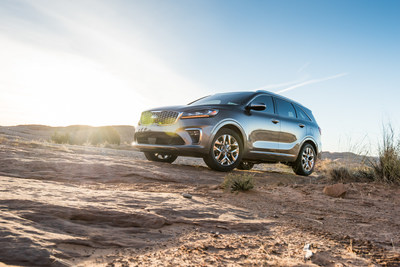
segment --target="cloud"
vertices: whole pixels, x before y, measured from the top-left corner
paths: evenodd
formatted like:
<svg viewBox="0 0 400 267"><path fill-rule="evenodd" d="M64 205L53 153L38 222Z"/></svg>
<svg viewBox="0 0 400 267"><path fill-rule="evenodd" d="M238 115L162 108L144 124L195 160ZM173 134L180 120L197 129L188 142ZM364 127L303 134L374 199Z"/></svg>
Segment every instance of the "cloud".
<svg viewBox="0 0 400 267"><path fill-rule="evenodd" d="M339 74L323 78L318 79L314 79L299 83L296 84L287 88L280 90L274 93L280 94L294 89L308 85L322 82L342 77L348 75L348 73L341 73Z"/></svg>
<svg viewBox="0 0 400 267"><path fill-rule="evenodd" d="M301 82L301 80L297 80L295 81L285 82L281 83L273 84L266 85L255 89L250 90L252 91L255 90L255 91L259 90L274 89L281 87L290 85L295 84L297 84Z"/></svg>

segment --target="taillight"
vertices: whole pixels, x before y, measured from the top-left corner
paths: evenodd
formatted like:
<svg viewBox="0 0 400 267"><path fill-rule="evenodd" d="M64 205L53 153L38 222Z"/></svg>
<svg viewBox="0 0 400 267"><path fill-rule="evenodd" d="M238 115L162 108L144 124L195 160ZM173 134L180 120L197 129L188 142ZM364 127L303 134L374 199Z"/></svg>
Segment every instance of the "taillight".
<svg viewBox="0 0 400 267"><path fill-rule="evenodd" d="M320 127L318 127L320 135L322 135L322 132Z"/></svg>

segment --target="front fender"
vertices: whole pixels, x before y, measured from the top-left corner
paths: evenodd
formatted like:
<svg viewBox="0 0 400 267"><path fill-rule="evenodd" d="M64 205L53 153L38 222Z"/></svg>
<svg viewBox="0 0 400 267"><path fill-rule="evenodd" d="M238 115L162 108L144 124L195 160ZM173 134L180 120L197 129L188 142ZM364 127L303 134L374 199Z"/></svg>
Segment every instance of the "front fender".
<svg viewBox="0 0 400 267"><path fill-rule="evenodd" d="M214 126L211 132L212 139L211 137L209 141L208 147L211 145L212 141L217 133L218 131L227 126L235 127L238 131L239 130L243 143L244 149L246 152L247 148L247 144L246 139L247 141L247 135L243 128L241 126L236 120L232 119L224 119Z"/></svg>

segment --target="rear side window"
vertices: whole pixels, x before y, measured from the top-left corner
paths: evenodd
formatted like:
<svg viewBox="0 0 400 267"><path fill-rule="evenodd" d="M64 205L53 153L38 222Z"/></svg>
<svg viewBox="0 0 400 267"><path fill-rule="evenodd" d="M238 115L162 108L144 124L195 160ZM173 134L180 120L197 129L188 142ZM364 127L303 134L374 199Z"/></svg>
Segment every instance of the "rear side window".
<svg viewBox="0 0 400 267"><path fill-rule="evenodd" d="M261 111L266 113L273 114L274 114L274 106L273 101L271 96L263 95L259 95L261 96L257 96L252 102L252 103L257 104L264 104L266 105L266 109L263 111Z"/></svg>
<svg viewBox="0 0 400 267"><path fill-rule="evenodd" d="M297 113L297 117L300 119L308 121L312 121L311 120L307 115L301 108L296 105L294 105Z"/></svg>
<svg viewBox="0 0 400 267"><path fill-rule="evenodd" d="M294 108L292 104L291 103L281 99L276 99L278 114L281 116L293 118L296 118L296 113Z"/></svg>

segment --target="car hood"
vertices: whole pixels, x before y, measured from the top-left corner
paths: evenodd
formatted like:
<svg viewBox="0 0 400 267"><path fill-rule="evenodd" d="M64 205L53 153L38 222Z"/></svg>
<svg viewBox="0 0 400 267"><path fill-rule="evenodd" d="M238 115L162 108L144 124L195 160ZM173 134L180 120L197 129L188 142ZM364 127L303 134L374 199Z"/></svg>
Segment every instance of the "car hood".
<svg viewBox="0 0 400 267"><path fill-rule="evenodd" d="M170 111L185 112L189 112L198 110L211 109L231 109L239 107L240 106L230 105L202 105L194 106L183 105L179 106L167 106L155 108L153 108L146 111Z"/></svg>

